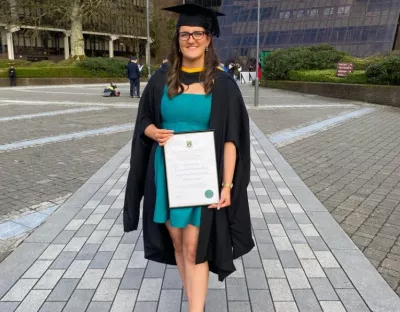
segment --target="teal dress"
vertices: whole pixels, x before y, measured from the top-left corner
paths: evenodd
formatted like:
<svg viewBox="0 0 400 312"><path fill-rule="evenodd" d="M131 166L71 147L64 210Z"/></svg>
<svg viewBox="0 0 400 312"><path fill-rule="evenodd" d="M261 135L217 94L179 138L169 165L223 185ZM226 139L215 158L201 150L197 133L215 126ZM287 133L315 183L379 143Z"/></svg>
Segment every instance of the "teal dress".
<svg viewBox="0 0 400 312"><path fill-rule="evenodd" d="M167 88L165 88L161 104L161 121L163 129L174 130L175 132L208 130L211 110L212 95L194 94L182 94L170 99L167 94ZM168 203L164 157L162 147L158 146L155 153L155 176L156 198L154 218L154 222L159 223L165 223L169 220L172 227L180 228L184 228L189 224L199 227L201 220L201 207L190 207L169 209Z"/></svg>

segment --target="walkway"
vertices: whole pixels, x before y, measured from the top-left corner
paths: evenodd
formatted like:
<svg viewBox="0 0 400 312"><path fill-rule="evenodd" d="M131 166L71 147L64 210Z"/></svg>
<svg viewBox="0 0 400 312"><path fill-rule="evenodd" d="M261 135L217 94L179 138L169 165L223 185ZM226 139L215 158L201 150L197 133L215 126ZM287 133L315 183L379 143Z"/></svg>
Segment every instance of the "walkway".
<svg viewBox="0 0 400 312"><path fill-rule="evenodd" d="M219 283L214 275L211 276L209 293L206 311L269 312L340 312L344 311L353 312L375 311L380 312L400 312L400 300L379 274L270 142L252 121L252 161L251 184L248 189L251 209L252 221L257 248L236 262L237 271L223 283ZM62 205L9 256L0 265L0 312L82 312L118 312L171 312L186 311L186 306L182 299L182 290L176 268L145 261L143 257L143 241L139 231L123 234L121 212L123 204L124 189L128 173L130 148L129 143L121 150Z"/></svg>

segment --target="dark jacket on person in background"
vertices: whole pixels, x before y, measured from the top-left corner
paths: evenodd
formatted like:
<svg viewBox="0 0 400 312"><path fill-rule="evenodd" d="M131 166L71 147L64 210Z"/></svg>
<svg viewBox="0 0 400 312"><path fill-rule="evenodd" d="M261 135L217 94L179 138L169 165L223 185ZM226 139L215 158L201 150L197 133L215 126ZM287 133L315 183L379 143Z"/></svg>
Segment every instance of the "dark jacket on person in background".
<svg viewBox="0 0 400 312"><path fill-rule="evenodd" d="M250 213L247 192L247 188L250 181L250 167L251 163L250 150L249 117L240 91L234 80L225 72L218 70L215 74L215 84L212 91L212 104L209 128L214 130L219 185L222 184L223 174L224 142L234 142L237 152L237 158L231 195L231 206L224 209L217 210L202 206L200 231L196 259L196 264L208 262L210 271L216 273L221 282L236 270L233 260L242 256L247 253L255 246L252 236ZM154 215L156 192L154 176L154 160L157 143L143 134L145 130L151 123L161 129L161 103L166 83L166 69L160 68L154 73L146 87L140 100L131 147L130 171L128 176L123 213L124 232L137 231L140 215L140 204L143 197L143 235L145 258L153 261L172 265L176 265L173 244L165 224L160 224L153 221Z"/></svg>
<svg viewBox="0 0 400 312"><path fill-rule="evenodd" d="M140 72L138 64L133 62L129 62L129 64L127 66L127 78L130 79L135 79L140 78Z"/></svg>
<svg viewBox="0 0 400 312"><path fill-rule="evenodd" d="M11 78L15 78L16 76L16 72L15 68L10 68L8 72L8 77Z"/></svg>

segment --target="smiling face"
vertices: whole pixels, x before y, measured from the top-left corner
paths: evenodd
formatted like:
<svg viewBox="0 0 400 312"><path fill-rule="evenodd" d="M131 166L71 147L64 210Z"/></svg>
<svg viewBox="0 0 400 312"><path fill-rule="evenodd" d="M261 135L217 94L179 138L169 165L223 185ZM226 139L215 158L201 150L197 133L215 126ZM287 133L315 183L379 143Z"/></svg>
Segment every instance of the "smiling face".
<svg viewBox="0 0 400 312"><path fill-rule="evenodd" d="M178 41L179 39L179 47L182 54L184 60L191 62L202 61L204 60L204 56L206 52L206 48L210 45L211 41L211 36L207 35L204 28L198 27L182 26L179 30Z"/></svg>

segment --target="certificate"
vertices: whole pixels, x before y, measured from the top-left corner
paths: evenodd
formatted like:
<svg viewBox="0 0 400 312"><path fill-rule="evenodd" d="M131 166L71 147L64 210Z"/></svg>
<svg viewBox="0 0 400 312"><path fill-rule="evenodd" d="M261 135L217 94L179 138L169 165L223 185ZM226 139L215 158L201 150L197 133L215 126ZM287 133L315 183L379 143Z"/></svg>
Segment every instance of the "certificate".
<svg viewBox="0 0 400 312"><path fill-rule="evenodd" d="M170 208L204 206L218 203L219 199L219 193L214 133L211 129L206 131L192 132L176 133L169 139L164 147L164 151L166 174L169 205Z"/></svg>

